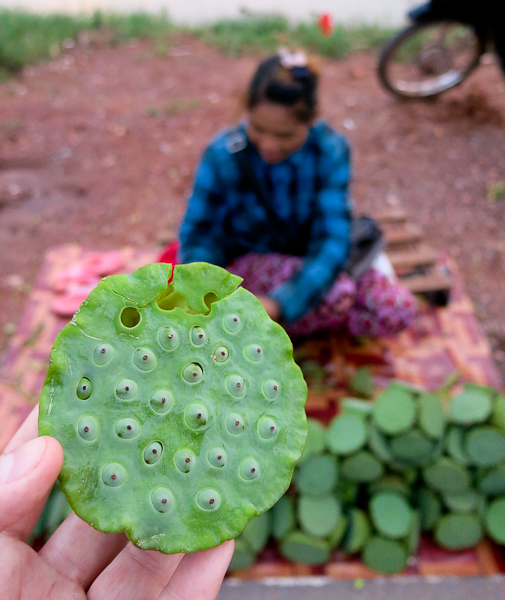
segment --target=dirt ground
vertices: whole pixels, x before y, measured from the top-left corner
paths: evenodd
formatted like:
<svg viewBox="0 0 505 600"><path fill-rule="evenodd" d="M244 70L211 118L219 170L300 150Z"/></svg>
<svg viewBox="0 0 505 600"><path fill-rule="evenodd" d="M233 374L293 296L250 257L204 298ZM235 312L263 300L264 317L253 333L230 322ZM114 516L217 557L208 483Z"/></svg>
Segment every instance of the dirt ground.
<svg viewBox="0 0 505 600"><path fill-rule="evenodd" d="M112 49L91 44L77 46L52 62L26 69L19 77L0 86L0 353L19 320L47 248L70 242L104 250L126 245L142 247L165 244L176 236L198 158L211 135L240 117L240 96L256 64L256 57L229 59L190 37L177 37L168 57L160 58L149 43L137 42ZM466 83L434 102L399 103L380 88L375 76L375 58L359 53L343 61L326 61L323 68L322 101L324 119L347 135L353 147L354 180L351 192L360 211L402 204L412 220L423 227L430 245L455 257L505 380L505 199L500 200L500 184L505 182L505 81L491 58Z"/></svg>

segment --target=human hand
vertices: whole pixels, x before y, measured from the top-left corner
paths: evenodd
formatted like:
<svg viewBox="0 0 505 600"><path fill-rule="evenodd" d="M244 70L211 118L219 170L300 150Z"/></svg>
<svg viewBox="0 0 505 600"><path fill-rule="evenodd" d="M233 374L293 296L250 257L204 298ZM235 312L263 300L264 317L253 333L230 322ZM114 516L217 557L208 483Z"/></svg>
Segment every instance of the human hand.
<svg viewBox="0 0 505 600"><path fill-rule="evenodd" d="M279 321L281 317L281 308L278 302L271 298L267 296L261 296L261 295L257 297L261 303L270 317L271 318L276 321Z"/></svg>
<svg viewBox="0 0 505 600"><path fill-rule="evenodd" d="M72 513L63 523L38 553L26 544L63 464L63 451L58 441L48 436L38 437L38 407L36 407L13 438L0 458L0 576L2 600L215 600L234 551L234 541L225 542L221 546L192 554L164 555L158 552L137 549L123 534L106 534L95 530Z"/></svg>

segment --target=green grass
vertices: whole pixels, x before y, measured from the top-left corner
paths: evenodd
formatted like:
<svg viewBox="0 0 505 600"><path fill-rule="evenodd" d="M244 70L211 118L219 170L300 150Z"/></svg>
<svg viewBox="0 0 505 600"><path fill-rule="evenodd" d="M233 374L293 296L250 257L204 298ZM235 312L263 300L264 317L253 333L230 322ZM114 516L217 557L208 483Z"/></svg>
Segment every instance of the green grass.
<svg viewBox="0 0 505 600"><path fill-rule="evenodd" d="M58 56L63 44L78 38L80 32L100 35L100 41L109 45L117 45L132 39L150 39L154 41L155 55L164 56L170 51L170 41L174 33L183 29L175 27L165 14L156 15L138 12L128 15L109 14L98 11L89 16L75 16L55 14L44 16L20 10L0 9L0 79L19 71L27 65ZM330 36L324 37L315 22L292 24L284 16L272 14L248 13L241 18L221 20L209 26L184 30L217 48L225 54L234 57L249 53L261 54L270 53L282 45L303 47L312 52L330 58L339 59L356 50L374 50L382 45L392 34L392 30L370 26L347 28L337 24Z"/></svg>
<svg viewBox="0 0 505 600"><path fill-rule="evenodd" d="M171 35L174 29L166 15L153 15L142 13L135 13L128 15L116 15L97 12L89 16L74 16L57 14L39 15L19 10L11 10L1 9L0 14L0 75L18 72L24 67L58 55L62 45L67 39L76 40L80 32L92 32L103 31L109 45L117 45L130 39L145 38L153 39L161 46Z"/></svg>

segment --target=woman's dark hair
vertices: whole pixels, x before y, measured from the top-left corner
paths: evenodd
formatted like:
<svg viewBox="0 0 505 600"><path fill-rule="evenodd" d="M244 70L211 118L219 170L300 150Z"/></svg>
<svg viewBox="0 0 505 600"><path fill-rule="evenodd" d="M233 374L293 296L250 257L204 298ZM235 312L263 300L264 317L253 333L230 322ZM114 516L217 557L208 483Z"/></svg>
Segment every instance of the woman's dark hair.
<svg viewBox="0 0 505 600"><path fill-rule="evenodd" d="M318 72L310 65L302 66L285 67L282 63L281 55L273 55L261 62L251 80L246 99L246 106L249 111L262 102L267 101L284 105L293 108L297 118L302 122L308 122L316 116L318 105L317 91L319 76Z"/></svg>

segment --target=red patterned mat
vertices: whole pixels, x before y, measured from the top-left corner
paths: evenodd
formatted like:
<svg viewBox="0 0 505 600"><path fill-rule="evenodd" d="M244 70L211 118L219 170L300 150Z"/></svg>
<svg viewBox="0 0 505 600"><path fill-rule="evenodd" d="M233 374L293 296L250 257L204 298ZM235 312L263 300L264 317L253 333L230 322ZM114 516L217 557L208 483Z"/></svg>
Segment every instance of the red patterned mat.
<svg viewBox="0 0 505 600"><path fill-rule="evenodd" d="M489 345L479 326L471 303L465 294L454 263L449 263L455 281L451 301L447 308L424 307L414 329L391 340L380 340L359 345L349 339L337 337L313 339L296 345L297 360L319 366L316 378L311 382L309 373L309 396L306 413L327 422L335 413L339 398L349 394L348 383L354 371L361 366L368 364L377 386L385 386L390 378L398 378L432 390L438 388L449 375L458 369L463 379L501 388L501 381L493 361ZM47 253L35 288L30 295L25 313L7 351L6 359L0 371L0 452L37 402L45 377L51 348L57 334L68 321L57 316L50 310L55 296L52 285L58 272L75 264L89 252L77 245L56 247ZM501 553L487 541L470 551L455 553L444 552L424 540L420 552L404 574L453 576L493 574L503 571ZM235 575L247 579L271 576L300 576L325 574L340 579L370 578L379 576L365 567L357 560L336 554L331 562L321 567L294 565L281 560L274 549L267 549L256 566ZM155 260L157 253L154 249L141 250L125 247L121 251L125 260L125 273Z"/></svg>

